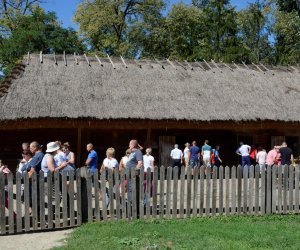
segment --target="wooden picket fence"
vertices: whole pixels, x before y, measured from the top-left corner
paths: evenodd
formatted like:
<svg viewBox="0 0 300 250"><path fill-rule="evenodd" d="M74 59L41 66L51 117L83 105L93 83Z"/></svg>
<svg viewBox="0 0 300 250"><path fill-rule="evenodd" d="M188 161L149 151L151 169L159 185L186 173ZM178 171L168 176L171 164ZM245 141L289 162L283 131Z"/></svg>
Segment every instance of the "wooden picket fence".
<svg viewBox="0 0 300 250"><path fill-rule="evenodd" d="M241 165L237 167L204 168L176 168L155 167L154 173L140 171L133 169L126 169L120 173L109 170L100 174L98 171L93 175L84 167L77 172L75 179L72 173L69 178L64 172L63 176L57 172L48 175L44 179L44 173L34 174L29 180L28 175L17 174L15 178L11 172L6 176L0 173L0 235L78 226L85 222L161 218L185 218L202 216L229 215L255 215L276 214L299 213L299 165L295 166L268 166L266 170L260 173L259 166L242 169ZM22 199L22 182L24 187L24 199Z"/></svg>

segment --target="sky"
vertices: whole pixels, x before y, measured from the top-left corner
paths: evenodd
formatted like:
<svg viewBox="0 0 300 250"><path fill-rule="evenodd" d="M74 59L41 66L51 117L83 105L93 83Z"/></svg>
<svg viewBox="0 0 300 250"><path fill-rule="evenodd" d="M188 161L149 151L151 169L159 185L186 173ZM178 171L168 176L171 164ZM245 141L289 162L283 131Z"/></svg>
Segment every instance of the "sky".
<svg viewBox="0 0 300 250"><path fill-rule="evenodd" d="M44 2L42 5L43 9L44 8L48 11L53 11L57 13L58 18L64 27L71 27L75 29L76 30L78 29L78 25L72 20L78 5L81 1L82 0L44 0ZM256 0L231 0L231 4L237 8L238 10L244 8L248 5L248 3L254 2ZM182 2L183 3L190 4L192 0L168 0L168 7L169 7L173 4Z"/></svg>

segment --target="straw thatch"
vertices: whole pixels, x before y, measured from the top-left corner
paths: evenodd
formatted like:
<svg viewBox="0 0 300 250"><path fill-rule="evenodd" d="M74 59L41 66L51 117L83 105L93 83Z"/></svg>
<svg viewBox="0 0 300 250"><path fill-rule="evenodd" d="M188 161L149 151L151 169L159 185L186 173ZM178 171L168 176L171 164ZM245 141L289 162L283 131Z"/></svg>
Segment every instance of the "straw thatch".
<svg viewBox="0 0 300 250"><path fill-rule="evenodd" d="M66 118L75 119L79 118L106 119L131 119L217 121L252 121L263 120L300 122L300 116L300 77L299 68L284 67L268 68L259 65L243 65L215 63L182 63L166 61L133 61L125 60L126 64L120 59L112 58L115 69L108 59L100 59L102 64L94 57L80 57L68 56L65 61L63 56L44 55L41 62L41 56L31 54L31 58L23 71L23 66L19 66L11 78L7 80L0 91L0 121L23 119L52 118ZM24 66L28 62L24 58Z"/></svg>

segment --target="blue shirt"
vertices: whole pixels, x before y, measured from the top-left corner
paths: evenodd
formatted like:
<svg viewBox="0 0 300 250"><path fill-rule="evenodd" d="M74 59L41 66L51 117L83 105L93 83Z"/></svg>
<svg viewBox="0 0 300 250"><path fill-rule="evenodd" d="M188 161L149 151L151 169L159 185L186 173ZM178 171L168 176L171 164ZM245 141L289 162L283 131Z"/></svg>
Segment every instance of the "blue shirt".
<svg viewBox="0 0 300 250"><path fill-rule="evenodd" d="M190 160L198 160L198 155L200 151L199 147L195 146L191 146L193 147L190 147Z"/></svg>
<svg viewBox="0 0 300 250"><path fill-rule="evenodd" d="M211 146L210 146L206 144L205 143L202 147L202 151L211 151Z"/></svg>
<svg viewBox="0 0 300 250"><path fill-rule="evenodd" d="M30 171L31 168L34 168L37 173L38 174L41 169L41 163L43 159L44 155L44 153L40 151L39 151L37 152L36 152L31 161L24 165L22 169L26 170L27 168L27 171Z"/></svg>
<svg viewBox="0 0 300 250"><path fill-rule="evenodd" d="M219 150L215 149L213 150L214 156L215 161L219 161Z"/></svg>
<svg viewBox="0 0 300 250"><path fill-rule="evenodd" d="M91 161L89 165L90 170L91 174L94 174L95 170L96 172L98 161L98 156L96 151L92 150L93 151L89 152L87 159L90 159Z"/></svg>

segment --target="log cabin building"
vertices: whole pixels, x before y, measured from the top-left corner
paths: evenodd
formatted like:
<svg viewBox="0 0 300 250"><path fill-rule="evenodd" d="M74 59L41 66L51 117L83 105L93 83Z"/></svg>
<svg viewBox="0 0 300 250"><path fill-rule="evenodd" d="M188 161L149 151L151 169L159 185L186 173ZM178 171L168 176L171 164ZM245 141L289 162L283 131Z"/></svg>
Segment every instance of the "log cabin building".
<svg viewBox="0 0 300 250"><path fill-rule="evenodd" d="M238 158L235 151L241 140L250 145L261 145L268 150L276 143L280 143L285 140L293 150L295 156L300 155L300 67L278 67L250 64L229 64L210 62L201 62L183 63L166 60L125 60L121 58L106 58L66 55L34 55L25 56L23 61L11 73L0 87L0 159L11 166L16 166L17 160L21 158L21 143L35 140L45 145L52 140L68 141L77 155L77 165L82 165L86 157L86 144L92 141L101 159L105 159L105 149L112 146L116 149L116 158L120 160L128 146L129 139L136 138L143 147L152 147L154 156L158 165L170 165L169 155L174 143L178 143L182 150L185 142L197 141L200 147L207 138L213 147L218 143L221 147L221 157L226 165L238 164Z"/></svg>

